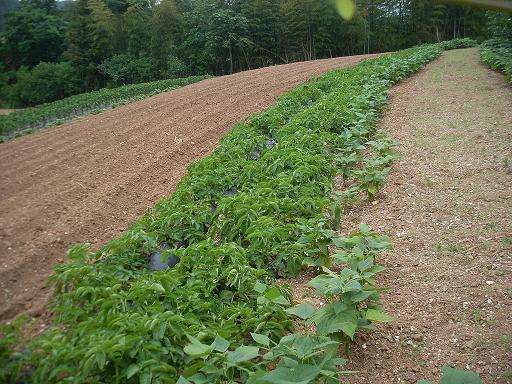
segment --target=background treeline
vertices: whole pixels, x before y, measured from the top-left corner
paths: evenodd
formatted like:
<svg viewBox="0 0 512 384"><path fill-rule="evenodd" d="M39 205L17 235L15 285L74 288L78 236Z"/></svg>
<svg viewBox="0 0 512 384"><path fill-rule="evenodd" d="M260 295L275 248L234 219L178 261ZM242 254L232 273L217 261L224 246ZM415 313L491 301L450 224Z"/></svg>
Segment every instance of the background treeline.
<svg viewBox="0 0 512 384"><path fill-rule="evenodd" d="M356 14L351 21L341 20L330 0L83 0L56 2L52 0L4 0L0 12L3 16L0 52L1 61L0 100L4 106L17 107L34 105L90 90L111 86L200 74L223 74L275 64L345 55L392 51L418 44L459 37L486 38L490 32L489 22L494 16L470 8L442 5L426 0L358 0Z"/></svg>

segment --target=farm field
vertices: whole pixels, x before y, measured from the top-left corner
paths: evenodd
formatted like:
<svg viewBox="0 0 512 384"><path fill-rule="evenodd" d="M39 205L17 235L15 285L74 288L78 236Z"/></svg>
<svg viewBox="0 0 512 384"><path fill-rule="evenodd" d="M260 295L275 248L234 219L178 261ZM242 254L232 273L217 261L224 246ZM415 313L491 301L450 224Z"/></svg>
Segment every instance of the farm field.
<svg viewBox="0 0 512 384"><path fill-rule="evenodd" d="M379 55L364 55L275 66L207 80L167 93L30 135L1 144L0 152L1 168L0 241L0 318L8 319L23 311L39 313L51 292L43 286L56 263L63 261L67 248L78 242L91 242L95 249L127 229L130 224L163 197L170 195L190 164L213 151L224 134L229 131L234 123L273 104L277 96L314 76L334 68L352 65L365 58Z"/></svg>
<svg viewBox="0 0 512 384"><path fill-rule="evenodd" d="M23 209L10 212L12 222L25 218L19 227L3 227L11 240L15 233L47 212L58 212L37 225L35 243L52 250L77 242L67 229L94 242L92 250L115 238L94 254L85 246L76 246L68 253L71 261L55 268L54 328L45 331L9 360L0 378L16 373L19 379L34 382L86 382L169 383L244 382L253 384L312 383L338 383L338 369L358 371L341 378L346 383L417 383L421 379L439 381L441 366L477 371L485 382L508 384L511 378L510 273L512 182L510 178L512 99L510 84L501 74L481 65L478 51L471 40L463 39L404 50L328 73L287 92L271 107L231 127L236 122L274 102L276 95L331 66L351 66L360 56L333 64L331 60L274 67L206 81L55 129L15 140L4 147L21 145L21 167L6 176L12 181L29 169L32 180L7 184L6 193L21 207L18 195L39 193L38 211ZM41 315L45 294L39 295L33 308L27 307L43 268L63 261L62 250L52 258L40 260L41 250L32 244L32 258L6 257L6 278L26 290L14 299L6 318L25 310ZM46 152L33 169L29 153L46 134L66 129L78 139L55 144L58 155L48 161ZM180 115L167 114L170 99L190 101L198 92L201 96L190 109L179 105ZM229 108L220 96L230 92L239 116L221 116ZM147 213L124 233L122 217L141 217L132 202ZM487 64L505 72L503 55L498 51ZM266 80L259 86L261 71L282 71L274 76L281 85ZM444 368L444 383L466 374ZM173 270L152 271L158 257ZM62 210L52 196L57 193L68 203ZM84 128L94 122L103 136ZM466 373L472 384L480 382L475 373ZM36 327L46 328L48 319L43 315ZM246 90L257 88L258 104ZM12 332L2 344L17 343ZM280 76L297 82L283 86ZM41 270L24 273L37 262ZM47 243L43 229L53 228ZM173 117L180 122L167 130ZM7 252L19 252L7 242ZM127 129L112 122L126 121ZM217 80L214 93L207 87ZM57 169L63 161L69 168ZM40 168L46 178L37 178Z"/></svg>

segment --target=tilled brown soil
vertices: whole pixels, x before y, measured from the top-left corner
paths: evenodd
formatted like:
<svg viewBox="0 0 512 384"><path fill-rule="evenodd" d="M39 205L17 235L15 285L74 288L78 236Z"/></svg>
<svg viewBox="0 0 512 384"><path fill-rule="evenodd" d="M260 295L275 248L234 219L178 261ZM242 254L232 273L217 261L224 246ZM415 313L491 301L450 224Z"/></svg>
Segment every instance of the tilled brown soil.
<svg viewBox="0 0 512 384"><path fill-rule="evenodd" d="M45 283L55 264L64 260L69 247L78 242L90 242L96 249L128 228L130 224L163 197L170 195L190 164L212 152L221 138L234 123L273 104L277 96L316 75L334 68L348 66L373 55L365 55L289 64L271 67L210 79L93 116L17 139L0 145L0 320L8 319L26 310L38 315L51 293Z"/></svg>

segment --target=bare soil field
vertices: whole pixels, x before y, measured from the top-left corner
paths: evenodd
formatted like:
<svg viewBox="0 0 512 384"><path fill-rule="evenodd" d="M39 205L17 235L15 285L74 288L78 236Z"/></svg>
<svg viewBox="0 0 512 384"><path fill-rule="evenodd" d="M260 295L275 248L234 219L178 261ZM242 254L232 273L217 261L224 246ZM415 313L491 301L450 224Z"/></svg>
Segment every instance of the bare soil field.
<svg viewBox="0 0 512 384"><path fill-rule="evenodd" d="M479 372L484 383L512 384L512 88L502 75L480 64L477 49L448 51L418 74L392 88L389 107L381 122L381 127L399 143L400 159L395 163L378 200L358 206L342 223L345 232L349 232L361 221L375 230L389 233L395 249L382 256L378 262L387 268L378 278L379 285L390 289L383 293L383 307L398 320L387 325L379 325L378 331L358 336L347 368L361 372L346 377L345 382L354 384L415 383L420 379L439 380L440 368L445 365Z"/></svg>
<svg viewBox="0 0 512 384"><path fill-rule="evenodd" d="M362 59L377 55L364 55L281 65L210 79L93 116L86 117L76 121L0 144L0 290L0 320L7 320L24 311L39 315L52 292L45 283L55 264L66 259L66 250L75 243L88 242L97 248L127 229L132 222L163 197L170 195L190 164L212 152L223 135L228 132L234 123L273 104L277 96L314 76L335 68L353 65Z"/></svg>

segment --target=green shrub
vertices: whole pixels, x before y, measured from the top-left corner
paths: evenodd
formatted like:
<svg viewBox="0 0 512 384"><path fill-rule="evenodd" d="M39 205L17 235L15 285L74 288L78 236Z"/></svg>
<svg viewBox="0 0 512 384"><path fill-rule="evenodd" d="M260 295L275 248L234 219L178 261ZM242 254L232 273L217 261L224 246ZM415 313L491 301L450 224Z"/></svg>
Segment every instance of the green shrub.
<svg viewBox="0 0 512 384"><path fill-rule="evenodd" d="M446 50L464 48L470 48L475 47L479 44L476 41L470 38L458 38L456 39L449 40L447 41L443 41L441 44L442 48Z"/></svg>
<svg viewBox="0 0 512 384"><path fill-rule="evenodd" d="M40 63L31 70L26 67L21 67L16 73L16 83L10 86L5 85L11 89L3 90L3 94L7 96L5 100L10 106L19 107L32 106L49 102L67 97L80 92L81 88L81 80L78 74L70 63L64 62L59 63Z"/></svg>
<svg viewBox="0 0 512 384"><path fill-rule="evenodd" d="M493 69L504 73L506 77L509 81L512 81L512 39L491 39L484 42L481 46L480 55L481 61Z"/></svg>
<svg viewBox="0 0 512 384"><path fill-rule="evenodd" d="M98 67L99 72L105 75L112 80L112 83L118 86L122 85L145 82L149 81L155 77L155 65L152 59L147 57L137 57L126 54L120 54L111 57L101 63Z"/></svg>

